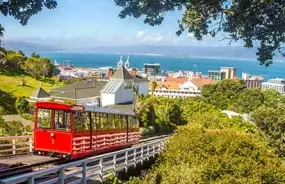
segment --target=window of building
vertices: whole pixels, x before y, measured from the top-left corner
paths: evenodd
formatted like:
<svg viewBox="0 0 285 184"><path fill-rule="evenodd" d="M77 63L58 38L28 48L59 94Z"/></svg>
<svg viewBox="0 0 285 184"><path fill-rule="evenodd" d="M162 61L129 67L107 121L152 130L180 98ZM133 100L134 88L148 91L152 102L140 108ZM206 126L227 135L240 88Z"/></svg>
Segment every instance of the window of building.
<svg viewBox="0 0 285 184"><path fill-rule="evenodd" d="M38 109L37 120L37 128L42 128L49 129L51 128L51 124L52 110L46 109Z"/></svg>
<svg viewBox="0 0 285 184"><path fill-rule="evenodd" d="M126 81L124 84L124 89L132 89L132 82L130 81Z"/></svg>
<svg viewBox="0 0 285 184"><path fill-rule="evenodd" d="M54 115L55 129L60 130L69 130L71 129L70 118L70 113L69 111L55 110L54 113L55 113Z"/></svg>

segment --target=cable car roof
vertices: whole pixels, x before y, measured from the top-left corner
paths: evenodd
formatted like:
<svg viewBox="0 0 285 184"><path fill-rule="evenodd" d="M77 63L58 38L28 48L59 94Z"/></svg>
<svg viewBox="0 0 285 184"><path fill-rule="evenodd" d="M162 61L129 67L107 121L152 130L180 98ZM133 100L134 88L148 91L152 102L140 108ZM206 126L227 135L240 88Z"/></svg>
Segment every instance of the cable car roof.
<svg viewBox="0 0 285 184"><path fill-rule="evenodd" d="M132 116L135 115L134 111L132 110L125 110L117 108L102 107L88 106L83 106L85 107L85 111L93 112L106 113L113 114L124 115L128 115Z"/></svg>

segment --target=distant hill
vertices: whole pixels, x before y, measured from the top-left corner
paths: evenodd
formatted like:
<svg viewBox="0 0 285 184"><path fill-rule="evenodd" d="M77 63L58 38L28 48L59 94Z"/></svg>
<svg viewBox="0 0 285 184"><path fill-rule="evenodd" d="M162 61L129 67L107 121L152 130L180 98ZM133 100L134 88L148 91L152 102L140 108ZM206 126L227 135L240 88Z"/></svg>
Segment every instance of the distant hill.
<svg viewBox="0 0 285 184"><path fill-rule="evenodd" d="M20 41L2 40L1 45L3 47L8 48L6 49L16 50L20 50L26 53L37 52L55 51L57 51L61 50L53 46L39 44L27 42L21 41Z"/></svg>
<svg viewBox="0 0 285 184"><path fill-rule="evenodd" d="M70 48L68 45L64 48L60 48L56 46L52 46L40 44L21 41L17 41L3 40L1 45L6 48L16 50L21 50L26 53L37 52L46 52L57 51L76 52L97 53L108 54L124 54L147 55L159 55L179 57L198 57L225 58L250 59L256 58L256 48L249 49L242 47L224 47L216 47L194 46L146 46L127 46L105 47L76 47Z"/></svg>
<svg viewBox="0 0 285 184"><path fill-rule="evenodd" d="M105 47L81 48L70 50L73 52L77 51L78 52L102 53L125 54L132 54L155 55L173 56L177 57L193 57L198 58L196 57L226 58L230 58L251 59L256 58L256 48L249 49L242 47L218 47L184 46L124 46L122 47Z"/></svg>

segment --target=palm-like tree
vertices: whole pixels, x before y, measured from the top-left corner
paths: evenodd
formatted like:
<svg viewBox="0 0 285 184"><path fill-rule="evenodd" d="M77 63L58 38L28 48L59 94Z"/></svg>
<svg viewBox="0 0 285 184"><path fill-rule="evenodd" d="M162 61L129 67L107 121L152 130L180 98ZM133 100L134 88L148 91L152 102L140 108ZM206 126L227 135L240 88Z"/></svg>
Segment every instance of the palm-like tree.
<svg viewBox="0 0 285 184"><path fill-rule="evenodd" d="M151 91L152 97L154 92L158 86L158 85L156 81L152 81L151 86Z"/></svg>

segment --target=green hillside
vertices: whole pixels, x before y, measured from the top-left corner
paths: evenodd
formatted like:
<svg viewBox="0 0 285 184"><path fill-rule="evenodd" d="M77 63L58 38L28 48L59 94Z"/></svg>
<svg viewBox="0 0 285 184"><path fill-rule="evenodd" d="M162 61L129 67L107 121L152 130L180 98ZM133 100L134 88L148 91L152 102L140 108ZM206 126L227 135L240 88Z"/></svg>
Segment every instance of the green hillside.
<svg viewBox="0 0 285 184"><path fill-rule="evenodd" d="M18 73L10 72L0 72L0 89L6 92L12 93L15 97L23 96L27 96L28 97L35 92L37 88L39 88L42 84L43 90L44 88L47 92L48 91L53 88L59 87L63 84L61 82L57 82L57 79L53 78L54 79L38 80L37 80L29 76L25 75L24 78L26 81L26 85L22 87L22 78L23 78L22 74Z"/></svg>

